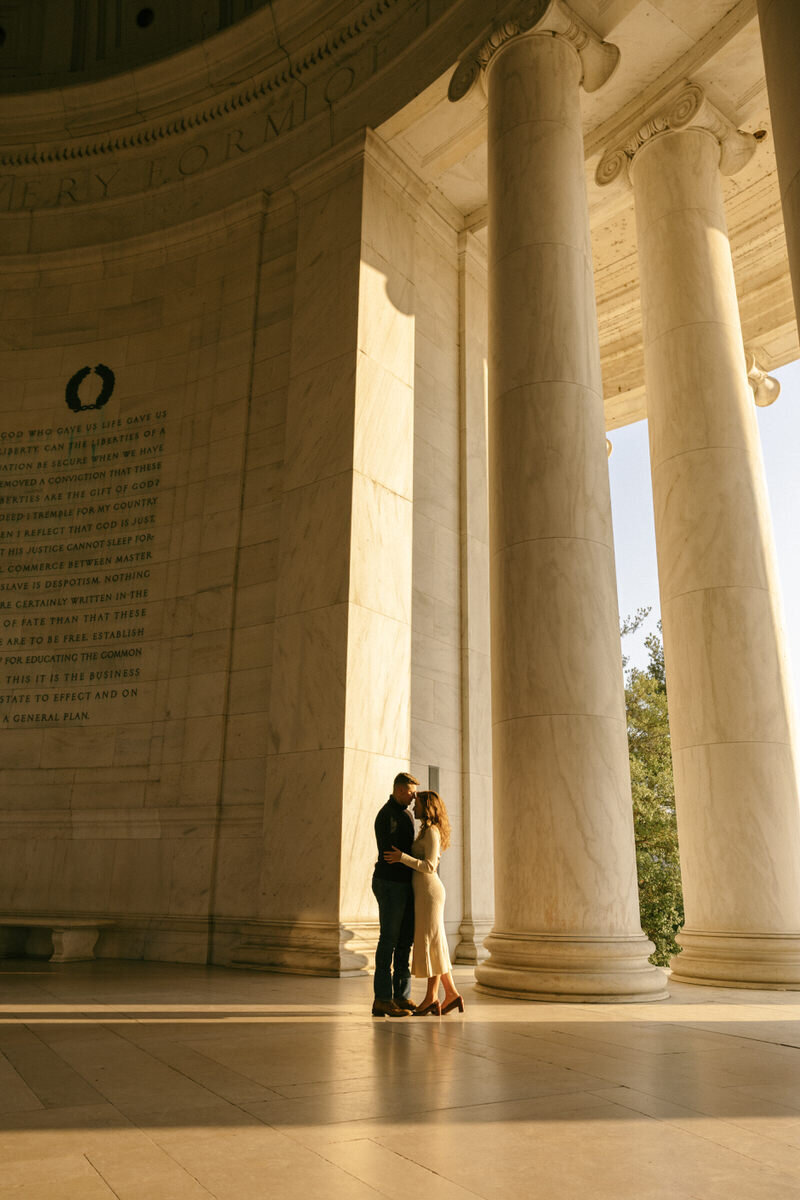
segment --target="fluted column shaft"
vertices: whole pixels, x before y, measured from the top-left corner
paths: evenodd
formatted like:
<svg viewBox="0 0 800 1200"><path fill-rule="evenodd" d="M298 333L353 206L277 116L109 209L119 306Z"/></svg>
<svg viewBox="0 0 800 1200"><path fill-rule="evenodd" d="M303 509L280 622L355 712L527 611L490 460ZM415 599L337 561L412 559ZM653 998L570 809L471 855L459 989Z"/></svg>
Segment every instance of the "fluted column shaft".
<svg viewBox="0 0 800 1200"><path fill-rule="evenodd" d="M752 392L748 382L719 174L720 144L712 131L690 128L653 137L635 154L632 165L641 274L648 412L663 629L686 919L681 955L673 961L674 977L692 982L761 986L800 985L800 823L790 711L770 526Z"/></svg>
<svg viewBox="0 0 800 1200"><path fill-rule="evenodd" d="M800 43L800 8L795 0L757 0L771 118L796 313L800 323L800 129L797 124L800 107L800 74L797 63L797 54Z"/></svg>
<svg viewBox="0 0 800 1200"><path fill-rule="evenodd" d="M541 999L605 999L660 998L664 977L646 961L653 947L640 931L605 435L579 101L581 59L562 37L536 33L513 38L496 51L485 74L489 100L489 387L493 739L495 834L496 921L486 944L491 957L475 971L480 985L502 993Z"/></svg>

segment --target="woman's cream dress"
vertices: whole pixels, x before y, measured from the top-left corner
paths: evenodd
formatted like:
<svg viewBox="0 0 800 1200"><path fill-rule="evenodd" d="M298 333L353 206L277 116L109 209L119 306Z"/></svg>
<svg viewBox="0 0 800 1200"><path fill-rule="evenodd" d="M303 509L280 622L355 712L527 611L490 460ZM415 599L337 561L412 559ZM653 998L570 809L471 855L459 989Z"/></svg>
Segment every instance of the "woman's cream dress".
<svg viewBox="0 0 800 1200"><path fill-rule="evenodd" d="M451 964L444 926L444 912L445 890L436 872L441 856L441 842L439 830L434 826L424 826L414 842L411 855L402 853L402 863L414 869L413 883L415 914L415 923L412 965L413 977L426 978L451 972Z"/></svg>

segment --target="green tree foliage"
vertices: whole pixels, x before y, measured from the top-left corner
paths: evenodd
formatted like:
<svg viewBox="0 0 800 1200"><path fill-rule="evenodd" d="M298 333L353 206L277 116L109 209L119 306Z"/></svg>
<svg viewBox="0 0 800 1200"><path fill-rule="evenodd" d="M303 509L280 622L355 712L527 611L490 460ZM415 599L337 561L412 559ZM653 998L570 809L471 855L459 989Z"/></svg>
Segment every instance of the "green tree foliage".
<svg viewBox="0 0 800 1200"><path fill-rule="evenodd" d="M656 947L650 961L667 966L670 958L681 951L674 939L684 920L673 781L663 649L660 631L645 638L649 659L647 669L627 668L625 690L640 909L643 929ZM622 636L638 629L649 613L649 609L641 609L622 624Z"/></svg>

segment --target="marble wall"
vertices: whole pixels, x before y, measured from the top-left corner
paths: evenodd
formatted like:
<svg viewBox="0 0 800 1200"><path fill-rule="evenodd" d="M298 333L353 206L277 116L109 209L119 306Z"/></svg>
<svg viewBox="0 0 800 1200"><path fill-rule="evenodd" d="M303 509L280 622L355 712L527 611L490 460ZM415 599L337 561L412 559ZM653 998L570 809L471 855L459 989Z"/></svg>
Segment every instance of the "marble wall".
<svg viewBox="0 0 800 1200"><path fill-rule="evenodd" d="M360 134L293 175L288 184L187 222L184 202L164 205L164 230L81 248L4 258L2 440L10 481L0 499L5 616L1 713L4 739L0 912L108 916L115 921L97 943L99 956L146 957L341 973L365 968L374 947L378 918L370 888L374 817L397 771L410 766L425 785L434 765L453 820L453 843L444 860L448 932L455 949L473 892L470 836L490 830L488 743L488 621L485 568L485 364L478 340L468 368L462 351L467 329L485 327L485 281L478 247L471 261L471 316L464 319L465 255L459 215L425 189L377 136ZM79 522L97 556L140 548L112 543L124 531L142 539L140 573L105 594L83 560L63 553ZM115 693L89 686L89 671L107 667L86 648L107 634L114 649ZM41 652L21 612L34 616L53 645L41 671L21 660ZM126 530L105 528L107 498L125 502ZM41 462L41 496L24 491L21 480L37 473L16 442ZM96 364L113 374L113 392L100 409L91 407L104 378ZM61 461L61 499L45 482ZM476 955L471 924L466 957ZM52 592L61 607L41 606Z"/></svg>
<svg viewBox="0 0 800 1200"><path fill-rule="evenodd" d="M104 935L101 953L204 960L222 830L231 843L246 841L260 826L261 806L236 788L235 802L220 806L228 704L237 695L231 631L236 592L263 204L260 195L218 216L102 248L4 260L4 375L3 584L3 790L0 908L15 912L113 913L117 929ZM100 363L114 378L113 393L98 410L96 373L78 384L79 412L68 407L70 388L85 365Z"/></svg>
<svg viewBox="0 0 800 1200"><path fill-rule="evenodd" d="M260 235L258 296L252 328L252 362L234 604L232 611L232 641L220 802L221 819L217 844L212 911L215 916L213 958L224 961L240 937L240 918L253 914L261 867L276 590L278 575L281 500L295 265L296 213L291 197L284 197L266 210ZM236 828L239 814L248 822L246 828Z"/></svg>

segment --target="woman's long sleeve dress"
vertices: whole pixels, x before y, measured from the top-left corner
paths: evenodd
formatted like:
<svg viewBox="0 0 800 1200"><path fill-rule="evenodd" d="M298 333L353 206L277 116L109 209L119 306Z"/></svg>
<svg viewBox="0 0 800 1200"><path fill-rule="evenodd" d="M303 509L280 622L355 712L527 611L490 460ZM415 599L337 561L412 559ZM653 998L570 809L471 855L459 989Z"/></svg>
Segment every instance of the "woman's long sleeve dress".
<svg viewBox="0 0 800 1200"><path fill-rule="evenodd" d="M434 826L425 826L413 842L411 854L402 853L402 862L414 870L413 882L415 915L415 926L412 961L412 974L418 978L428 978L450 972L452 966L445 933L444 922L445 889L436 872L441 855L441 842L439 830Z"/></svg>

